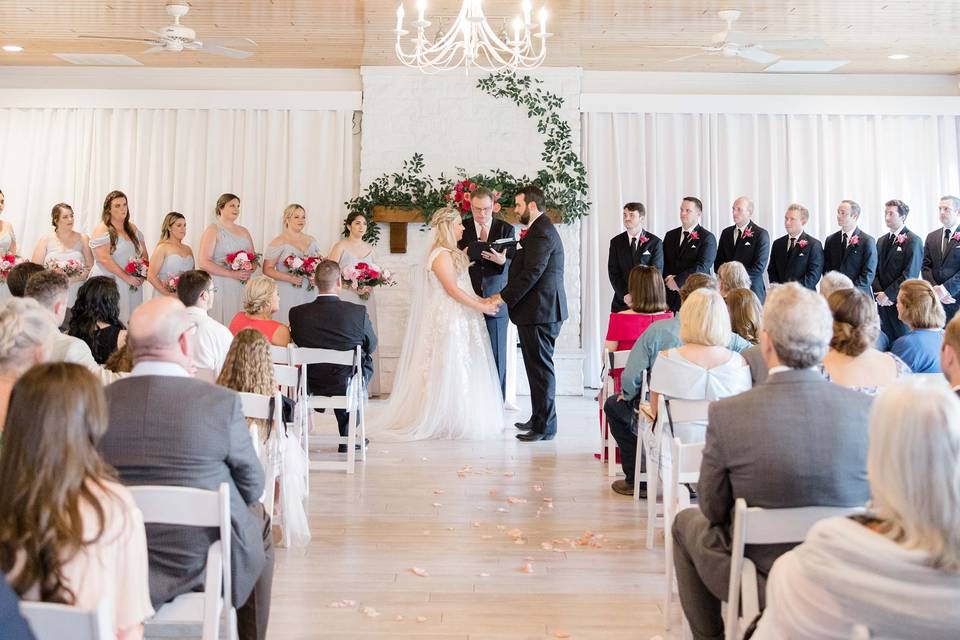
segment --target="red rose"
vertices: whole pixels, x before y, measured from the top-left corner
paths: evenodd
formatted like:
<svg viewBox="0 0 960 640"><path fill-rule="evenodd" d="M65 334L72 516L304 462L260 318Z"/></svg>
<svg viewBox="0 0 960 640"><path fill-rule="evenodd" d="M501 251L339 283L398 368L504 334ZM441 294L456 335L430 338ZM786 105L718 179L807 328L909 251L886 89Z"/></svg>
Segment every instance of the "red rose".
<svg viewBox="0 0 960 640"><path fill-rule="evenodd" d="M130 262L126 265L125 269L126 273L131 274L131 275L136 273L137 268L135 264L131 262Z"/></svg>
<svg viewBox="0 0 960 640"><path fill-rule="evenodd" d="M526 236L528 232L528 228L525 228L520 230L520 241L523 241Z"/></svg>
<svg viewBox="0 0 960 640"><path fill-rule="evenodd" d="M360 271L366 271L369 267L368 263L364 262L358 262L355 266L356 269Z"/></svg>
<svg viewBox="0 0 960 640"><path fill-rule="evenodd" d="M471 182L469 185L469 191L473 191L476 190L477 186L475 183Z"/></svg>
<svg viewBox="0 0 960 640"><path fill-rule="evenodd" d="M454 201L460 203L463 199L463 193L459 191L455 193L454 197Z"/></svg>

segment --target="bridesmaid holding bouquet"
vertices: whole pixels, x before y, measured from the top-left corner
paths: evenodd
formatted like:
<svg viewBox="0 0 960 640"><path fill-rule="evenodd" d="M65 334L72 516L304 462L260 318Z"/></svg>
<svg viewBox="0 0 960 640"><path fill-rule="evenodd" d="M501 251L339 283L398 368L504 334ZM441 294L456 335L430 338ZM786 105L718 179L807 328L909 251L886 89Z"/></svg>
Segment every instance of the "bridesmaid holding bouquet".
<svg viewBox="0 0 960 640"><path fill-rule="evenodd" d="M117 282L119 294L119 318L124 324L128 322L131 311L142 303L142 285L146 277L148 264L144 239L137 227L131 222L127 197L123 192L114 190L105 197L100 223L94 228L89 244L96 261L89 276L105 276Z"/></svg>
<svg viewBox="0 0 960 640"><path fill-rule="evenodd" d="M89 274L94 264L94 259L87 235L74 230L75 215L71 205L64 203L57 203L51 211L51 222L55 232L39 238L30 260L35 263L43 265L47 269L57 270L67 276L70 283L68 307L72 307L77 297L78 290Z"/></svg>
<svg viewBox="0 0 960 640"><path fill-rule="evenodd" d="M197 266L211 275L218 292L209 311L209 316L226 326L241 308L244 283L254 274L259 257L255 252L252 238L249 230L237 223L240 213L240 198L232 193L225 193L218 198L215 209L216 221L208 226L201 237Z"/></svg>
<svg viewBox="0 0 960 640"><path fill-rule="evenodd" d="M283 232L270 242L265 252L263 268L264 275L271 277L277 282L280 300L280 306L275 319L285 324L289 324L289 311L292 307L312 301L316 294L312 282L311 258L319 257L319 248L315 238L303 232L306 225L306 211L300 204L290 204L283 212Z"/></svg>
<svg viewBox="0 0 960 640"><path fill-rule="evenodd" d="M151 257L147 278L159 295L176 297L176 283L181 273L194 269L194 257L191 247L183 242L186 235L186 217L177 212L171 212L166 215L162 224L160 239Z"/></svg>

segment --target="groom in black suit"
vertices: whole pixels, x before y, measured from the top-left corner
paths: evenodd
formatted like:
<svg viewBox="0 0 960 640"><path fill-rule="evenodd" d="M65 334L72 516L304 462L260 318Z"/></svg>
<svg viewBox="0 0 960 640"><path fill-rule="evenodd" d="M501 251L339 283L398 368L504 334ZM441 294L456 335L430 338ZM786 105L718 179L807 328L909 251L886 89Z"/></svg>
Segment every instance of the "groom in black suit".
<svg viewBox="0 0 960 640"><path fill-rule="evenodd" d="M476 242L493 242L503 239L515 239L514 227L505 221L493 218L494 200L493 192L485 187L479 186L471 194L472 221L464 221L464 232L457 246L462 250ZM481 254L481 259L470 264L469 273L473 289L479 297L488 298L500 292L507 283L509 265L516 249L511 246L498 251L492 247ZM484 316L500 381L501 393L505 396L507 345L507 336L509 319L506 307L502 306L494 316Z"/></svg>
<svg viewBox="0 0 960 640"><path fill-rule="evenodd" d="M509 270L508 285L497 295L493 296L493 302L505 302L508 307L510 319L517 325L524 364L531 391L532 415L527 423L517 423L517 427L525 432L517 435L517 439L524 441L550 440L555 437L557 429L555 394L556 387L553 357L555 343L563 322L568 316L563 280L564 255L560 236L553 224L545 214L545 200L542 190L531 185L517 193L515 211L527 229L521 236L521 240Z"/></svg>

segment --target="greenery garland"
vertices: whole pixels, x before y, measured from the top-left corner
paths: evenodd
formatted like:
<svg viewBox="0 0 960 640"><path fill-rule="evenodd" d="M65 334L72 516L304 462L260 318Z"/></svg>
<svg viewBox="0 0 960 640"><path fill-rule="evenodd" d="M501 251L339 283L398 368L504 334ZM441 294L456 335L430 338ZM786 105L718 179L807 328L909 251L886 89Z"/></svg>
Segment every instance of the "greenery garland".
<svg viewBox="0 0 960 640"><path fill-rule="evenodd" d="M373 221L373 208L378 205L419 209L427 222L435 210L450 204L456 183L464 180L490 188L500 194L498 201L502 209L512 209L514 196L523 187L532 183L544 190L548 208L559 210L564 223L571 223L586 215L590 207L585 167L574 149L571 126L559 115L565 98L540 88L544 81L528 76L518 76L514 71L502 71L480 79L476 87L495 98L505 98L526 109L528 118L537 118L537 131L546 137L542 158L545 166L538 171L536 177L515 176L506 171L497 169L468 176L463 169L457 168L458 176L454 178L426 175L423 154L415 153L398 171L381 176L373 181L356 197L345 203L349 213L360 212L368 219L369 227L365 239L375 243L379 238L379 227Z"/></svg>

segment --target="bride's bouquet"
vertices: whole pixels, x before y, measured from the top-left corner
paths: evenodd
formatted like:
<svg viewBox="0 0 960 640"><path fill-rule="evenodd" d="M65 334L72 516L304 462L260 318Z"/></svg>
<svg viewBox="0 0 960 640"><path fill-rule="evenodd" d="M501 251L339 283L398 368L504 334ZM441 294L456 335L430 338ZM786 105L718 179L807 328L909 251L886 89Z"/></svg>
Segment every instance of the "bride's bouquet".
<svg viewBox="0 0 960 640"><path fill-rule="evenodd" d="M260 265L261 255L257 253L243 250L226 255L225 263L228 268L234 271L252 271Z"/></svg>
<svg viewBox="0 0 960 640"><path fill-rule="evenodd" d="M142 279L146 279L149 266L149 261L145 258L136 257L129 260L125 267L124 271L129 275ZM139 287L130 285L130 291L136 291Z"/></svg>
<svg viewBox="0 0 960 640"><path fill-rule="evenodd" d="M314 275L317 267L325 258L320 255L313 255L301 257L291 254L284 259L283 264L291 275L303 277L306 284L307 291L312 291L314 287L313 282Z"/></svg>
<svg viewBox="0 0 960 640"><path fill-rule="evenodd" d="M342 277L343 285L354 291L363 300L368 300L374 287L383 286L395 286L397 283L390 271L386 269L382 269L371 263L359 262L353 267L345 267L342 271Z"/></svg>
<svg viewBox="0 0 960 640"><path fill-rule="evenodd" d="M13 267L24 262L24 259L12 253L8 253L1 256L0 259L0 283L6 283L9 274Z"/></svg>
<svg viewBox="0 0 960 640"><path fill-rule="evenodd" d="M59 259L50 258L44 264L45 268L63 273L67 278L71 278L82 275L85 270L85 265L83 261L76 259Z"/></svg>

